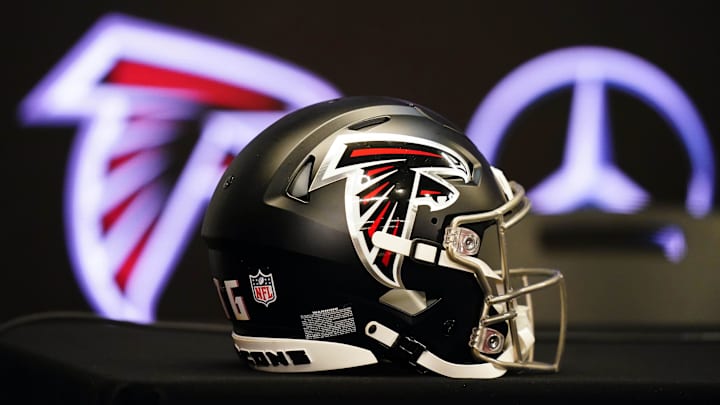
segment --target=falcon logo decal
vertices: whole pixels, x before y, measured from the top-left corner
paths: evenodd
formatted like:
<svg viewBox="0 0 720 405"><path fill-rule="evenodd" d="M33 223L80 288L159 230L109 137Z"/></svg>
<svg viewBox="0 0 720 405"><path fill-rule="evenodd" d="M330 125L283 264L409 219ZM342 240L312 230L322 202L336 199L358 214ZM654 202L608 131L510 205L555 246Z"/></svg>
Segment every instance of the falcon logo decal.
<svg viewBox="0 0 720 405"><path fill-rule="evenodd" d="M346 179L345 198L345 207L348 229L357 253L367 270L381 283L392 288L402 287L399 275L403 257L392 252L383 250L372 245L371 239L374 232L381 231L405 238L410 238L418 206L429 206L432 211L443 209L453 204L458 199L458 191L447 179L458 178L467 183L471 180L471 172L469 164L455 152L443 145L416 137L393 134L349 134L338 136L331 147L310 187L310 192L339 180Z"/></svg>

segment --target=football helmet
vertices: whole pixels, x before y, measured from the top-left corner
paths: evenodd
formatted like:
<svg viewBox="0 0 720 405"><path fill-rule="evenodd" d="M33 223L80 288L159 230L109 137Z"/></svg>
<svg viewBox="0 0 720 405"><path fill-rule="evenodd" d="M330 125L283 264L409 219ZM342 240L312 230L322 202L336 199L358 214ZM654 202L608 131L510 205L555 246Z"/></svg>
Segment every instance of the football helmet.
<svg viewBox="0 0 720 405"><path fill-rule="evenodd" d="M201 233L209 252L209 265L224 311L233 326L232 337L236 351L252 368L273 372L305 372L343 369L380 363L409 364L419 370L457 378L495 378L511 370L558 371L565 337L565 285L560 271L546 269L509 269L504 233L531 209L521 185L507 180L502 171L488 163L469 138L438 113L405 100L375 96L353 96L330 100L293 111L265 129L234 157L216 187L205 213ZM534 356L535 338L531 293L553 286L559 290L559 330L551 361L537 361ZM493 268L483 255L488 242L498 264Z"/></svg>

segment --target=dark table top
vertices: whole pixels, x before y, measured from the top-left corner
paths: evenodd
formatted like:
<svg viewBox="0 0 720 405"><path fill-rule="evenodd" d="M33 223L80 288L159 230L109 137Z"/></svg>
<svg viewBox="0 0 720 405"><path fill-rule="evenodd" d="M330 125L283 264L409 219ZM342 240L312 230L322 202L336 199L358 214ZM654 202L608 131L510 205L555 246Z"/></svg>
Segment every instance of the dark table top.
<svg viewBox="0 0 720 405"><path fill-rule="evenodd" d="M304 401L336 403L343 400L404 401L450 400L497 401L516 403L561 399L622 401L627 402L650 400L659 401L720 403L720 331L659 330L569 331L560 372L548 374L510 374L491 380L453 379L384 365L342 371L305 374L272 374L250 370L236 357L229 334L231 325L172 323L144 325L105 319L88 314L47 313L20 318L0 325L0 366L3 389L0 403L154 403L235 403ZM538 346L552 347L553 341L539 333ZM21 399L5 401L16 396Z"/></svg>

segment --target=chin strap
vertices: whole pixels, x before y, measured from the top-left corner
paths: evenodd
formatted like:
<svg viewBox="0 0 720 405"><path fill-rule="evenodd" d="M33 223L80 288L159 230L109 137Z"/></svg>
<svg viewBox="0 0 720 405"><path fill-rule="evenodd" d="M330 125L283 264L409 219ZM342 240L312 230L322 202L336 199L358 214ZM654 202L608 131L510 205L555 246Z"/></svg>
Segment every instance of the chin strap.
<svg viewBox="0 0 720 405"><path fill-rule="evenodd" d="M430 240L416 239L410 240L393 235L386 232L376 231L372 237L372 243L379 248L405 256L426 264L432 264L444 267L475 273L474 270L460 263L449 258L446 250L439 244ZM488 264L476 257L466 256L465 258L481 269L484 275L490 279L501 280L500 276L490 268Z"/></svg>
<svg viewBox="0 0 720 405"><path fill-rule="evenodd" d="M232 337L238 354L254 369L268 372L299 373L342 369L374 364L378 363L378 359L370 350L342 343L301 339L275 338L243 336L233 333ZM500 377L506 373L506 368L489 362L470 364L457 364L446 361L427 350L426 346L408 336L403 336L386 326L376 321L369 321L365 328L365 334L405 360L412 365L445 376L453 378L488 379ZM519 332L522 351L526 353L534 341L532 334L526 327ZM496 360L513 364L513 355L512 342L508 342L506 349Z"/></svg>
<svg viewBox="0 0 720 405"><path fill-rule="evenodd" d="M426 349L424 345L407 336L402 336L393 330L375 321L371 321L365 326L365 334L390 349L404 354L410 364L420 366L426 369L447 377L456 378L490 379L499 377L505 374L507 370L489 363L469 364L458 364L447 362ZM497 359L503 361L512 361L512 351L510 347Z"/></svg>

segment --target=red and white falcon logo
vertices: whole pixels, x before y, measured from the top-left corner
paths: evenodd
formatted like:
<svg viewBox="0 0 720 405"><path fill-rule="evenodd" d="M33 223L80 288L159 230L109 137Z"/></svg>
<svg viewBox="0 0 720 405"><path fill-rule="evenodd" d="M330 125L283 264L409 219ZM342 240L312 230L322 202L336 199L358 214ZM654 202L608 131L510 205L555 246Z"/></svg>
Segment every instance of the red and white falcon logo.
<svg viewBox="0 0 720 405"><path fill-rule="evenodd" d="M109 15L98 22L50 73L21 103L21 119L28 124L66 124L79 126L69 161L65 194L65 215L68 247L78 281L94 309L103 316L143 322L154 321L156 303L226 165L261 130L290 111L317 102L337 97L339 93L325 81L302 69L256 51L177 29L121 15Z"/></svg>
<svg viewBox="0 0 720 405"><path fill-rule="evenodd" d="M433 211L449 207L458 199L458 191L446 178L456 177L467 183L471 181L470 165L456 152L441 144L412 136L376 133L339 135L323 161L310 187L310 192L339 180L346 179L345 204L347 224L356 252L366 268L380 283L392 288L402 287L399 274L403 259L401 255L375 247L371 241L374 233L379 230L407 239L411 234L418 206L427 205Z"/></svg>

